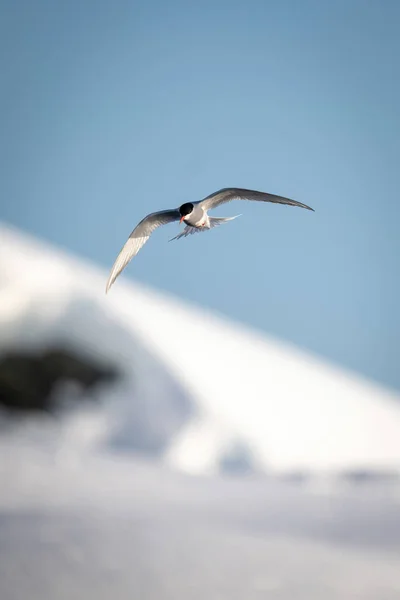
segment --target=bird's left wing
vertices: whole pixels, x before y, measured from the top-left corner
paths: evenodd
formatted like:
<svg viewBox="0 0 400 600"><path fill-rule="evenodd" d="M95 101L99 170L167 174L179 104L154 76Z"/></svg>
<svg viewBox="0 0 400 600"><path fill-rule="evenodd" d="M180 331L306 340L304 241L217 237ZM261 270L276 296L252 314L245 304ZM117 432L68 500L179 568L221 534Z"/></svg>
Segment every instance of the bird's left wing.
<svg viewBox="0 0 400 600"><path fill-rule="evenodd" d="M301 207L312 211L315 210L306 205L291 199L263 192L238 188L224 188L208 196L198 203L206 210L212 209L222 204L236 199L267 202L282 204Z"/></svg>
<svg viewBox="0 0 400 600"><path fill-rule="evenodd" d="M106 294L114 282L121 272L147 241L154 230L160 226L176 221L180 220L180 214L178 210L167 210L149 214L140 222L132 232L119 254L111 270L106 289Z"/></svg>

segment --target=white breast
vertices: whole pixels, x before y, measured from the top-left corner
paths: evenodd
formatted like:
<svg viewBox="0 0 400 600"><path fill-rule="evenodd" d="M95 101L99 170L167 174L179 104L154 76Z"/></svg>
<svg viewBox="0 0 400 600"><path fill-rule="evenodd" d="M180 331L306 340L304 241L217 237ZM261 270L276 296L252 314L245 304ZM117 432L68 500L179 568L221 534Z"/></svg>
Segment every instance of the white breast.
<svg viewBox="0 0 400 600"><path fill-rule="evenodd" d="M209 219L207 213L199 206L195 206L193 211L188 217L185 221L188 224L195 227L201 227L209 224Z"/></svg>

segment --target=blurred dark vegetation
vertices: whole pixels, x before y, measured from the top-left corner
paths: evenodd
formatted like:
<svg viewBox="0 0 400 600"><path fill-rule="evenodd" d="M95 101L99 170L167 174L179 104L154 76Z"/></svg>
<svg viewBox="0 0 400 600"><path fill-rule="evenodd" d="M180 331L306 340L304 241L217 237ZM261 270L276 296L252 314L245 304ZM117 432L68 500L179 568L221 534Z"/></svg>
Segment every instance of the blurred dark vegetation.
<svg viewBox="0 0 400 600"><path fill-rule="evenodd" d="M56 347L40 351L14 351L3 354L0 358L0 405L6 412L19 413L37 411L53 414L57 408L57 391L61 385L73 383L79 391L78 397L84 398L100 384L111 383L118 378L118 373L115 368L108 365L99 365L92 360L66 348Z"/></svg>

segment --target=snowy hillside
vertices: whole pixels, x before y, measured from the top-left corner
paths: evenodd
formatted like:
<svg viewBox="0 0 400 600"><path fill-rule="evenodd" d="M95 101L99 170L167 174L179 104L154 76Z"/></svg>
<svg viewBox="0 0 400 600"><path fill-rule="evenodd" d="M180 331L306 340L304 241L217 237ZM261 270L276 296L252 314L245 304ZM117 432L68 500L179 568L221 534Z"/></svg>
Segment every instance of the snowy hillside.
<svg viewBox="0 0 400 600"><path fill-rule="evenodd" d="M127 281L123 276L107 297L104 292L107 273L35 240L4 225L0 227L0 351L10 347L34 347L61 339L119 367L125 375L118 385L104 388L102 400L103 411L91 420L87 433L82 420L75 422L74 436L87 446L98 442L121 445L160 456L171 466L193 473L216 473L239 444L251 455L254 465L262 470L282 472L297 470L325 471L349 469L400 469L400 397L392 392L289 346L210 313Z"/></svg>

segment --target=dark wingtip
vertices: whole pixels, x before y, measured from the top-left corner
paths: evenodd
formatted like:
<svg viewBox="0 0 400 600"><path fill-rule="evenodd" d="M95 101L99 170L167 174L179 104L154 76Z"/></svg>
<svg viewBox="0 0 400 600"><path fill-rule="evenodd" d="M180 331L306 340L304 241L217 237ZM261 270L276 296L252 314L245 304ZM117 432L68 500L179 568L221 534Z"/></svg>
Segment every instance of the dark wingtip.
<svg viewBox="0 0 400 600"><path fill-rule="evenodd" d="M287 202L288 205L295 206L309 210L315 212L315 210L309 206L305 204L292 200L291 202Z"/></svg>

